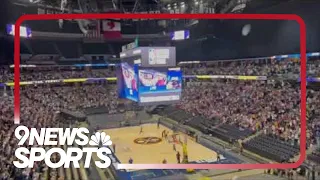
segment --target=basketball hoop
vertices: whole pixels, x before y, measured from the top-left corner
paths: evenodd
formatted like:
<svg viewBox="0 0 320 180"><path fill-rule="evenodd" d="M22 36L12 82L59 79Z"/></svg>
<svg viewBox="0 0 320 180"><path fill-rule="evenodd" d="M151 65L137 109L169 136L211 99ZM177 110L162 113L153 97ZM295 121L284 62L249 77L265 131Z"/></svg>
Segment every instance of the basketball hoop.
<svg viewBox="0 0 320 180"><path fill-rule="evenodd" d="M182 143L187 144L187 136L185 134L184 138L184 142Z"/></svg>
<svg viewBox="0 0 320 180"><path fill-rule="evenodd" d="M171 143L180 144L180 141L179 143L177 136L180 134L177 133L175 133L169 136L168 137L168 142Z"/></svg>

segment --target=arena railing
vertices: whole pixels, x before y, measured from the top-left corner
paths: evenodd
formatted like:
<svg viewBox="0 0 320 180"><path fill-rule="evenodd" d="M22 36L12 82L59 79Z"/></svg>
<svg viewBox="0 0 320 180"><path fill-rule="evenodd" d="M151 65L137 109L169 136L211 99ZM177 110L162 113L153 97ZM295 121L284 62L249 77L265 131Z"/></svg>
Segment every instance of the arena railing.
<svg viewBox="0 0 320 180"><path fill-rule="evenodd" d="M88 83L92 82L111 81L115 81L118 79L115 77L104 77L100 78L80 78L60 79L45 80L27 81L22 81L20 82L20 86L31 85L40 84L44 84L65 83L75 83L84 82ZM184 75L183 78L186 79L233 79L238 80L255 81L259 80L261 81L265 81L269 79L267 76L236 76L210 75ZM320 82L320 77L307 77L307 81L310 82ZM14 86L14 82L1 83L0 81L0 87L7 86L11 87ZM300 82L300 78L296 78L297 82ZM280 77L279 80L284 80L283 77ZM270 79L275 79L275 76ZM291 78L287 80L292 80Z"/></svg>
<svg viewBox="0 0 320 180"><path fill-rule="evenodd" d="M290 58L300 58L300 54L289 54L287 55L279 55L263 57L251 58L233 59L227 60L223 60L199 61L182 61L178 63L178 65L187 64L191 64L208 63L221 63L228 62L245 61L251 61L267 59L272 60L270 59L282 60ZM313 52L311 53L306 53L307 57L320 57L320 52Z"/></svg>
<svg viewBox="0 0 320 180"><path fill-rule="evenodd" d="M42 84L61 83L68 83L87 82L95 82L104 80L109 81L115 81L118 79L115 77L105 77L103 78L81 78L61 79L44 80L30 81L24 81L20 82L20 86L27 85ZM206 75L195 75L189 76L187 75L183 77L185 78L189 78L206 79L229 79L248 80L267 80L267 77L265 76L226 76ZM14 82L8 82L6 83L0 83L0 86L14 86Z"/></svg>

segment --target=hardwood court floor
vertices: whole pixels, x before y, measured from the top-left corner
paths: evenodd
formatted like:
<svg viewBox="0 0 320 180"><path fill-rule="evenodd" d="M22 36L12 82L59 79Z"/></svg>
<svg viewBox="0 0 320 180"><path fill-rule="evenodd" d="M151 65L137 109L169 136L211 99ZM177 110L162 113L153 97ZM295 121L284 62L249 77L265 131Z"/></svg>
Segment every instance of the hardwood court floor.
<svg viewBox="0 0 320 180"><path fill-rule="evenodd" d="M161 134L163 130L169 131L169 135L172 134L172 130L164 126L160 125L159 130L156 124L143 124L142 127L143 131L140 135L140 126L126 127L113 129L107 129L103 131L110 135L112 141L116 146L116 150L115 154L121 163L128 163L130 156L133 160L133 164L151 164L162 163L163 160L166 159L168 164L177 164L176 155L176 151L173 150L173 144L168 142L163 138L161 142L153 144L138 144L134 142L135 139L140 138L156 137L161 138ZM188 137L187 143L187 147L189 159L189 162L201 161L212 162L216 161L217 157L216 152L197 143L190 138L192 137ZM182 147L180 144L176 144L176 149L180 152L182 160ZM180 136L181 141L185 141L184 140L185 135L180 134L178 140Z"/></svg>

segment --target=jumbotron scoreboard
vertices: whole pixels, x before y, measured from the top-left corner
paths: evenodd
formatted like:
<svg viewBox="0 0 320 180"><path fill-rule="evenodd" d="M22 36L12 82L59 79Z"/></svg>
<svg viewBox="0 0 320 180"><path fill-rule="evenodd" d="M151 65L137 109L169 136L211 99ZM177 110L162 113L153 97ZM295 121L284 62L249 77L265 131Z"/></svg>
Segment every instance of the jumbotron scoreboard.
<svg viewBox="0 0 320 180"><path fill-rule="evenodd" d="M121 62L118 68L117 67L118 91L119 97L129 99L138 103L141 105L160 105L176 103L180 101L182 89L182 73L180 68L176 66L176 54L175 47L139 47L125 51L120 54Z"/></svg>

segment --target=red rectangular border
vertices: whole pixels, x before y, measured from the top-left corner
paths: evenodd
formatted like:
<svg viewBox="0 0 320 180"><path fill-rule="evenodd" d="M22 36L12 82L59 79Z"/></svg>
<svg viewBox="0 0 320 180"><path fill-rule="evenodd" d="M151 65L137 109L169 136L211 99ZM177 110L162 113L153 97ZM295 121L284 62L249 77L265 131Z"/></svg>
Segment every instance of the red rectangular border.
<svg viewBox="0 0 320 180"><path fill-rule="evenodd" d="M284 164L277 163L271 164L119 164L118 169L280 169L295 168L301 165L305 159L306 155L306 28L304 20L300 16L292 14L46 14L44 15L23 15L17 20L15 26L14 49L14 120L15 124L20 124L20 66L19 68L20 60L20 26L23 21L32 20L46 20L69 19L240 19L263 20L292 20L298 22L300 29L300 36L301 72L301 82L300 86L301 92L301 125L300 148L300 157L298 161L294 163Z"/></svg>

